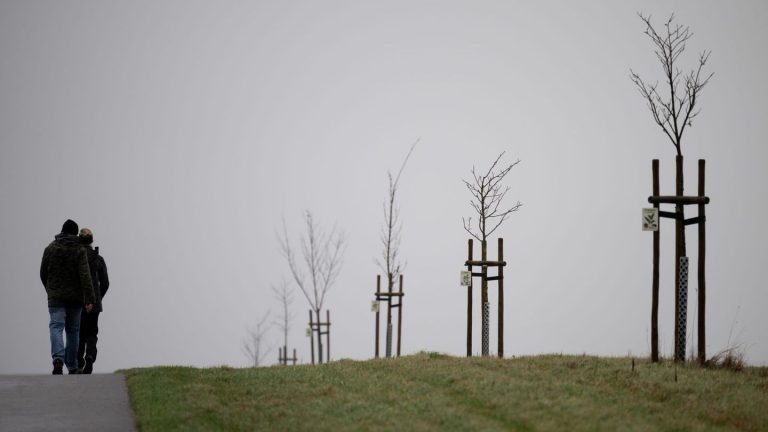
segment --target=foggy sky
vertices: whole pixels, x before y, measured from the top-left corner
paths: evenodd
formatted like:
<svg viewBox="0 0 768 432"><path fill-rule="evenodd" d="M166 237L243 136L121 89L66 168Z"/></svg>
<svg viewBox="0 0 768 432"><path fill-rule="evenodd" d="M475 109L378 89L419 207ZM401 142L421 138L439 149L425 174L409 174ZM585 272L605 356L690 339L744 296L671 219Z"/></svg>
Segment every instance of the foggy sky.
<svg viewBox="0 0 768 432"><path fill-rule="evenodd" d="M768 4L758 1L607 2L415 1L376 2L0 1L0 281L0 373L48 373L50 361L46 296L38 275L42 252L68 217L91 229L109 268L111 285L100 320L98 372L151 365L247 366L242 344L247 329L269 310L276 316L280 308L269 287L290 276L274 235L283 218L297 241L304 209L310 209L326 228L336 224L348 237L344 267L326 302L332 313L332 358L372 358L374 323L371 311L388 170L396 171L411 143L421 138L403 175L399 198L403 224L402 256L407 259L403 324L403 354L425 350L464 355L467 293L458 283L468 240L460 219L473 213L463 183L474 165L483 170L503 150L506 162L523 161L508 174L509 204L524 203L496 233L506 240L505 349L507 356L553 353L648 356L650 351L651 234L641 231L640 214L651 192L651 158L661 159L661 194L673 194L674 148L654 122L629 78L630 67L651 82L662 77L637 11L653 14L658 25L672 12L695 32L680 63L687 69L695 66L698 51L713 50L706 69L716 73L699 100L702 112L683 138L687 193L695 194L697 158L707 159L707 315L707 354L739 344L752 364L768 364L765 264L768 260L766 215L768 96L766 51ZM672 354L674 260L672 222L663 220L660 313L661 354ZM307 303L297 291L289 345L308 363ZM695 326L695 280L689 287L689 330ZM696 236L688 227L688 251L695 269ZM475 315L475 351L479 353L479 305ZM491 348L496 347L495 309L492 305ZM281 341L277 328L270 331L269 346Z"/></svg>

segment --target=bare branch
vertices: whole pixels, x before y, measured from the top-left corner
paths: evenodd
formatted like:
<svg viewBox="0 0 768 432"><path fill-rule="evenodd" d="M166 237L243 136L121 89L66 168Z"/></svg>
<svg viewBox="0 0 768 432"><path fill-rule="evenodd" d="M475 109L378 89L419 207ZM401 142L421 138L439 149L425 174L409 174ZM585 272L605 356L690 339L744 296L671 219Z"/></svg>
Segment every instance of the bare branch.
<svg viewBox="0 0 768 432"><path fill-rule="evenodd" d="M285 221L283 221L284 233L280 239L281 248L295 282L305 297L311 308L319 313L323 306L326 295L335 282L341 268L345 246L345 237L335 226L327 235L315 221L310 211L305 211L304 215L306 234L301 236L299 240L304 270L297 263L288 239L288 233Z"/></svg>
<svg viewBox="0 0 768 432"><path fill-rule="evenodd" d="M402 223L400 220L400 213L399 208L396 203L396 197L403 171L413 151L420 141L420 137L412 144L401 165L397 175L393 178L391 172L387 172L388 180L388 192L387 199L384 204L384 222L381 231L381 237L383 249L382 254L382 261L377 261L378 265L387 276L388 283L388 287L391 288L393 282L399 275L403 267L402 263L399 259L399 250L401 242Z"/></svg>
<svg viewBox="0 0 768 432"><path fill-rule="evenodd" d="M462 219L464 229L472 236L480 241L484 241L506 220L510 213L517 211L522 204L518 203L511 207L500 210L504 199L509 190L508 186L502 188L502 182L506 176L520 161L518 160L497 170L500 161L505 152L502 152L493 162L485 175L478 176L474 167L472 169L473 182L462 180L474 199L469 203L478 216L477 226L476 230L472 225L472 217ZM489 221L493 221L490 228Z"/></svg>
<svg viewBox="0 0 768 432"><path fill-rule="evenodd" d="M290 321L293 317L289 310L289 306L293 303L294 299L293 291L289 289L288 281L282 280L278 288L274 284L271 288L276 298L280 302L281 308L281 314L273 324L278 326L283 333L284 339L283 347L288 347L288 335L290 328Z"/></svg>
<svg viewBox="0 0 768 432"><path fill-rule="evenodd" d="M334 285L341 269L343 256L346 248L345 238L343 233L337 231L337 228L334 226L329 237L324 240L322 255L320 262L321 285L320 286L320 299L319 303L321 308L324 303L325 297L330 288Z"/></svg>
<svg viewBox="0 0 768 432"><path fill-rule="evenodd" d="M305 283L305 275L301 268L297 265L294 253L288 238L287 226L284 217L282 218L283 234L277 233L277 236L280 246L281 253L286 260L293 278L302 293L310 304L313 303L310 297L310 295Z"/></svg>
<svg viewBox="0 0 768 432"><path fill-rule="evenodd" d="M517 202L514 206L509 209L502 214L493 217L499 217L501 218L497 224L490 230L489 229L488 236L489 236L508 218L509 214L510 214L517 211L523 205L519 202Z"/></svg>
<svg viewBox="0 0 768 432"><path fill-rule="evenodd" d="M646 28L644 32L650 39L655 48L654 53L661 65L663 74L667 85L668 97L664 98L657 92L657 84L649 85L636 73L630 69L630 78L646 102L651 113L654 121L663 131L675 147L678 155L682 155L681 143L683 134L686 128L692 126L692 121L700 111L696 109L697 100L702 90L712 76L710 73L705 79L701 73L709 57L710 52L704 52L700 54L698 67L687 74L683 74L676 65L680 57L686 48L686 44L693 34L687 26L673 24L674 14L663 24L663 33L657 32L651 21L651 17L638 13Z"/></svg>
<svg viewBox="0 0 768 432"><path fill-rule="evenodd" d="M472 236L479 241L481 241L481 238L475 232L471 230L471 217L470 217L465 220L462 216L463 225L464 229Z"/></svg>
<svg viewBox="0 0 768 432"><path fill-rule="evenodd" d="M394 182L394 188L396 191L398 184L399 186L399 181L403 171L412 153L416 146L419 142L420 142L421 138L420 136L411 146L408 153L407 154L402 163L399 171Z"/></svg>

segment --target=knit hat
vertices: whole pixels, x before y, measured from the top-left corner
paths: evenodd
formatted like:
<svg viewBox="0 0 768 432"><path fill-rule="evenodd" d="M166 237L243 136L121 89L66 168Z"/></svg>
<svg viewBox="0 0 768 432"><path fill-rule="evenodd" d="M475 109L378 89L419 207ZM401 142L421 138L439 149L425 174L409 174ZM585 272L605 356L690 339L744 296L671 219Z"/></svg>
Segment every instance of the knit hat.
<svg viewBox="0 0 768 432"><path fill-rule="evenodd" d="M79 236L83 244L88 245L90 245L93 241L93 234L91 230L87 228L84 228L80 230Z"/></svg>
<svg viewBox="0 0 768 432"><path fill-rule="evenodd" d="M75 235L79 234L78 233L79 228L77 223L70 219L69 219L63 224L61 232L65 234Z"/></svg>

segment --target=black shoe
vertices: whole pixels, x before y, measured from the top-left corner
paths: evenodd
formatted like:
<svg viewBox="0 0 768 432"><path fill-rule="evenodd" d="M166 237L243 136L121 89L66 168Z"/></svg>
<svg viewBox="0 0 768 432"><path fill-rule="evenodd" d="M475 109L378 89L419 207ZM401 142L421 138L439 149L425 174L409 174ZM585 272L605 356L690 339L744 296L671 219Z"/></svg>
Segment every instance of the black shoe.
<svg viewBox="0 0 768 432"><path fill-rule="evenodd" d="M68 374L72 375L75 374L80 374L82 373L80 369L76 368L74 369L68 369Z"/></svg>
<svg viewBox="0 0 768 432"><path fill-rule="evenodd" d="M54 359L53 362L53 369L52 374L55 375L62 375L63 373L63 361L60 359Z"/></svg>
<svg viewBox="0 0 768 432"><path fill-rule="evenodd" d="M82 369L82 373L85 374L92 374L93 368L94 359L90 356L86 358L86 362L84 368Z"/></svg>

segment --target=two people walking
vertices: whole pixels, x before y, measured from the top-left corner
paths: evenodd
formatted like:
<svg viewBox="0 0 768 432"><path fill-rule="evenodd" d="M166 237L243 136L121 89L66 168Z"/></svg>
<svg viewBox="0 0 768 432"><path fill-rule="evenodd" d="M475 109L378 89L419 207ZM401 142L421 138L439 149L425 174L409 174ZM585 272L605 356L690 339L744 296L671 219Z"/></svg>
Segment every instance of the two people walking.
<svg viewBox="0 0 768 432"><path fill-rule="evenodd" d="M46 291L50 318L49 327L54 375L63 374L64 365L70 374L91 373L95 362L97 353L98 317L102 309L101 301L109 287L109 280L104 259L99 255L98 248L92 248L93 232L86 228L80 231L76 222L68 219L63 225L61 231L45 249L40 267L40 277Z"/></svg>

